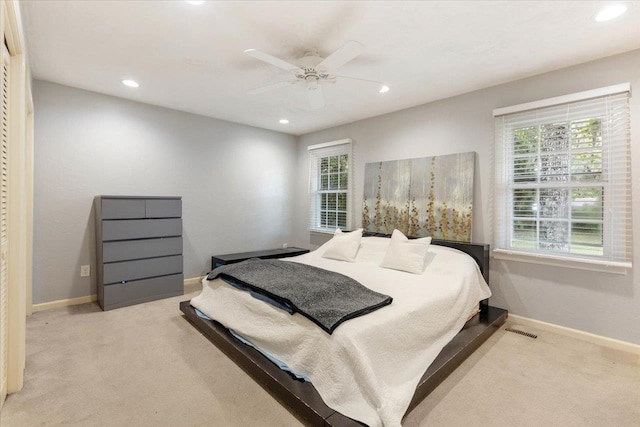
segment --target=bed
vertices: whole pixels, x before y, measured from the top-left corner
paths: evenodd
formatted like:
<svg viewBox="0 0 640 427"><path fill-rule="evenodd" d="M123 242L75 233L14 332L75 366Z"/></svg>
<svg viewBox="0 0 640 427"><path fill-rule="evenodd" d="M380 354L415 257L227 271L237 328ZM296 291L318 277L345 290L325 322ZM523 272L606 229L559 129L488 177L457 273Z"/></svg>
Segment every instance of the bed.
<svg viewBox="0 0 640 427"><path fill-rule="evenodd" d="M350 276L376 291L387 293L395 299L390 306L346 322L329 335L298 314L291 315L255 299L220 280L203 283L203 292L190 302L181 302L181 309L188 319L295 414L308 425L324 425L343 426L364 424L372 426L399 426L404 414L414 407L494 331L506 320L506 312L483 303L479 314L467 321L468 315L490 294L485 283L488 278L488 245L437 241L430 247L428 265L422 276L377 267L390 239L376 236L364 237L354 264L322 258L326 245L311 253L283 261L307 264ZM257 351L234 338L226 328L230 328L266 353L285 361L292 370L310 378L312 382L301 382L278 368ZM194 306L214 320L204 320L196 314Z"/></svg>

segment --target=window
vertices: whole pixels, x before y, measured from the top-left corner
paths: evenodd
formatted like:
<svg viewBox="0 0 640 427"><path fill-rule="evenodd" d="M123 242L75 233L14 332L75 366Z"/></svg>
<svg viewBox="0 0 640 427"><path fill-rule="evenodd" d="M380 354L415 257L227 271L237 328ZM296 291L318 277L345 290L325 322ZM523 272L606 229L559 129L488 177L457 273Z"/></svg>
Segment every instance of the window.
<svg viewBox="0 0 640 427"><path fill-rule="evenodd" d="M332 232L336 229L351 229L351 219L352 145L350 139L346 139L312 146L308 147L310 163L310 223L309 230Z"/></svg>
<svg viewBox="0 0 640 427"><path fill-rule="evenodd" d="M628 84L615 86L518 106L495 110L496 122L496 248L494 252L495 257L573 266L581 268L623 272L631 266L631 198Z"/></svg>

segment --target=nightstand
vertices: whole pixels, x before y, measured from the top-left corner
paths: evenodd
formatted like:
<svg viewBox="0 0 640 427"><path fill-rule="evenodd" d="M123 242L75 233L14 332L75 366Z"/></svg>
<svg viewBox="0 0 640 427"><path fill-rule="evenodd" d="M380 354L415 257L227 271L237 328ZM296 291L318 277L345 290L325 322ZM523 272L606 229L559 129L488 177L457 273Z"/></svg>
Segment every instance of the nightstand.
<svg viewBox="0 0 640 427"><path fill-rule="evenodd" d="M270 259L277 259L298 256L309 252L311 250L294 247L289 247L287 248L273 249L249 252L238 253L212 256L211 261L211 268L213 269L220 266L230 264L241 262L251 258Z"/></svg>

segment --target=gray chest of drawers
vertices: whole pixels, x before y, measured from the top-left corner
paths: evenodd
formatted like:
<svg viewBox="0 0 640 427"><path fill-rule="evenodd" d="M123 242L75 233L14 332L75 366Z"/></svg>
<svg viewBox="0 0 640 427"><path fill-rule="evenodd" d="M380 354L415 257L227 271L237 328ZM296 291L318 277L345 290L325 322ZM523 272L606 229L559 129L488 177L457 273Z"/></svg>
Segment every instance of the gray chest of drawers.
<svg viewBox="0 0 640 427"><path fill-rule="evenodd" d="M97 283L98 301L103 310L107 310L183 294L182 219L182 202L180 197L95 196L96 223Z"/></svg>

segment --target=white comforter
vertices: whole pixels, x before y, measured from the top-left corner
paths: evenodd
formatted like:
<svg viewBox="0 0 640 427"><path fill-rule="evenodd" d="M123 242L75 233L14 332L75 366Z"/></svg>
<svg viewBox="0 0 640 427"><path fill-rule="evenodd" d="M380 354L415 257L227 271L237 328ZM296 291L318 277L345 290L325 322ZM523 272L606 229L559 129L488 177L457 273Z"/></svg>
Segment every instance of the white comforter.
<svg viewBox="0 0 640 427"><path fill-rule="evenodd" d="M342 323L331 336L300 314L291 315L230 286L221 280L203 281L203 292L191 300L192 305L285 363L294 371L305 375L310 379L327 405L345 415L374 427L399 427L421 377L445 345L460 331L472 309L491 294L474 260L467 255L454 249L431 245L429 263L422 276L378 267L388 246L389 238L364 237L355 263L351 263L321 258L326 245L313 252L287 260L311 265L347 275L375 291L393 296L393 303L371 313Z"/></svg>

